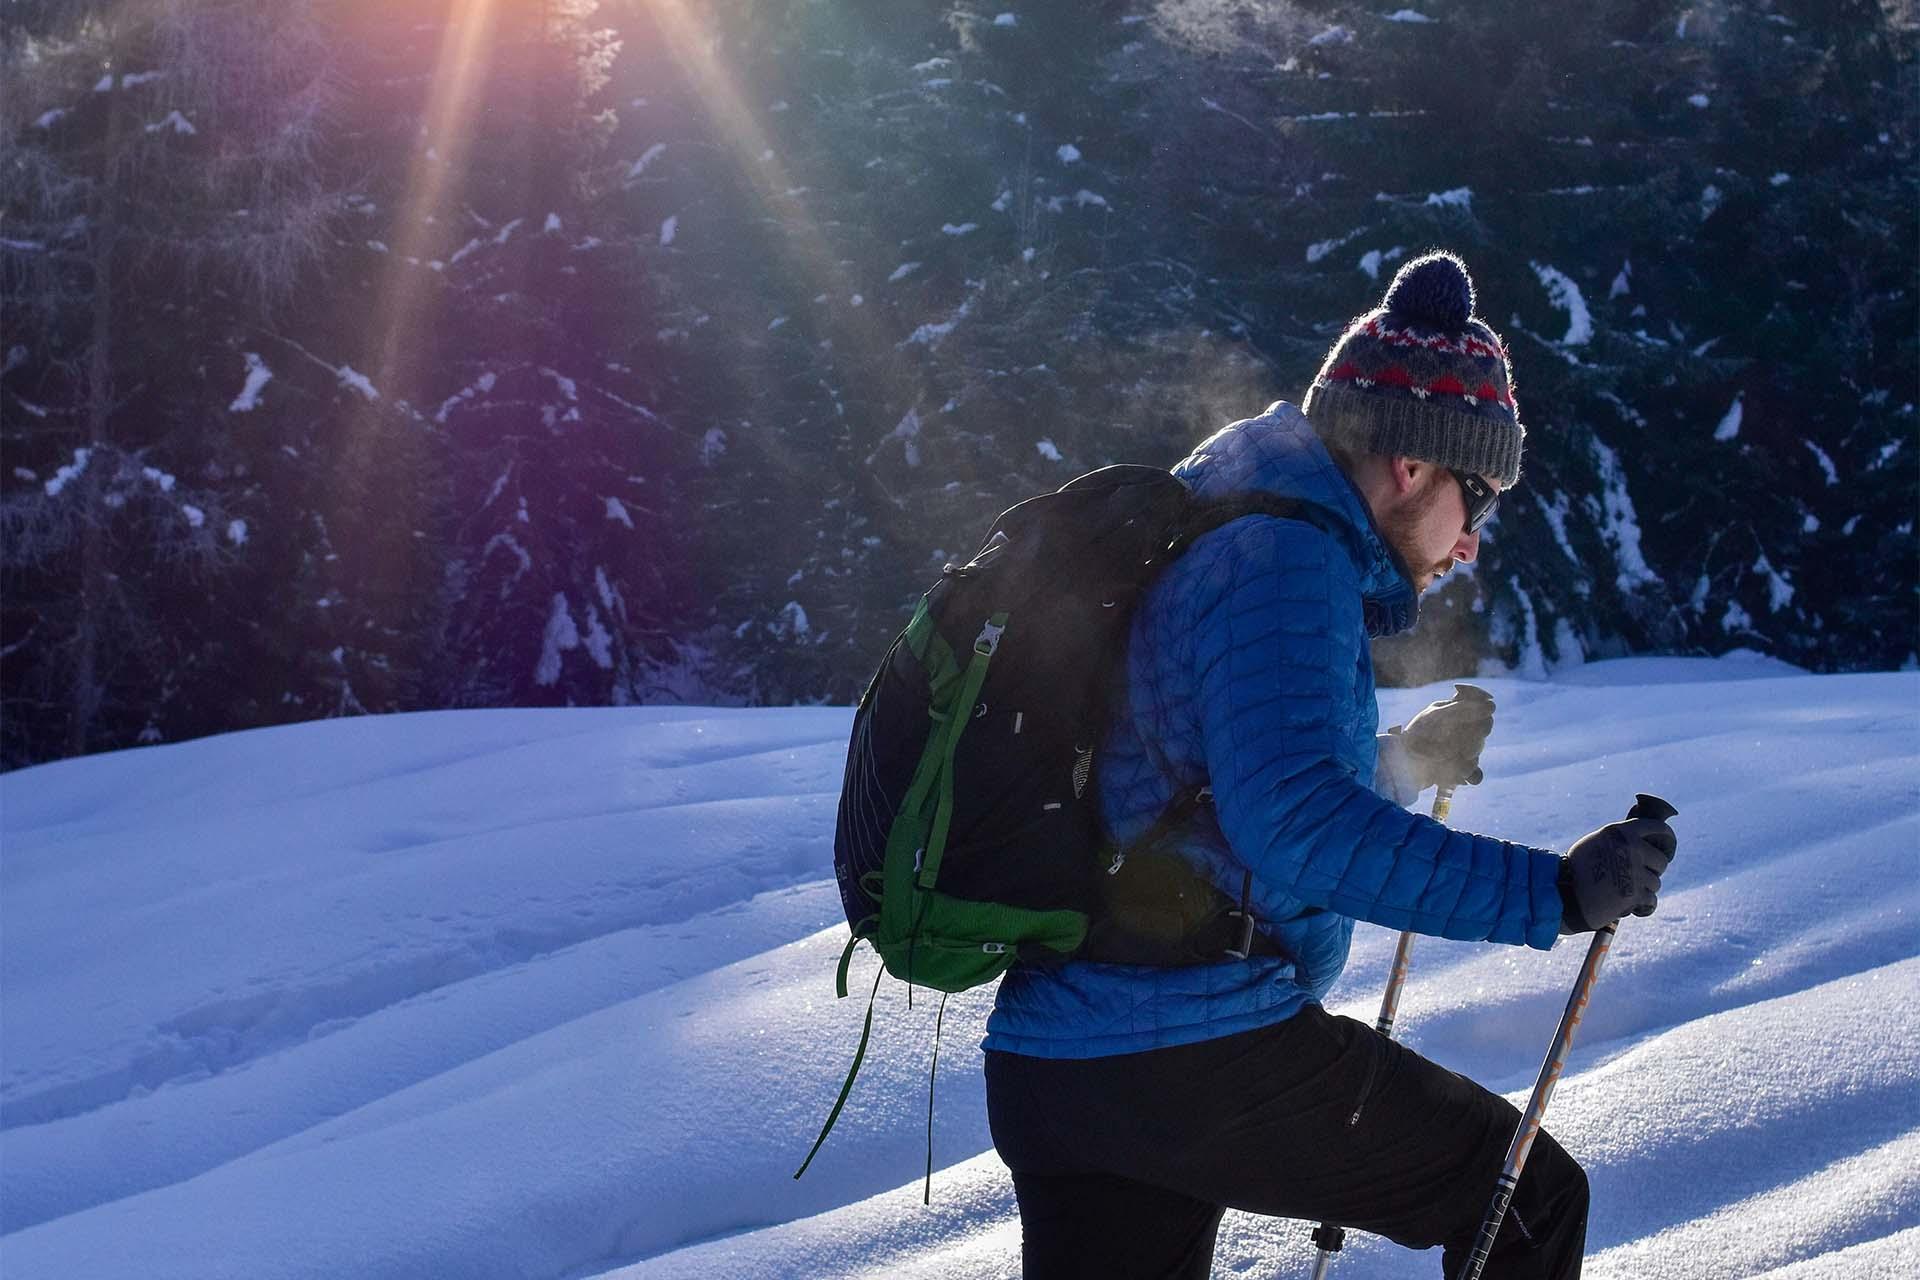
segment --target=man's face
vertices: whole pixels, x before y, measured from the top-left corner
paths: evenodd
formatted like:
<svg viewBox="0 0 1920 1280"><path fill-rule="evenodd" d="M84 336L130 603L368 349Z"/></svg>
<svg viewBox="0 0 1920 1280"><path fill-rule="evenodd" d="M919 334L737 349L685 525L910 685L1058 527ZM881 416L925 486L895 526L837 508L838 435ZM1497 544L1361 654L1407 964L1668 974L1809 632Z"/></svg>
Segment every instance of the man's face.
<svg viewBox="0 0 1920 1280"><path fill-rule="evenodd" d="M1406 491L1394 494L1394 500L1380 516L1380 530L1411 571L1417 595L1450 570L1453 562L1470 563L1476 558L1481 534L1465 532L1467 506L1459 483L1447 468L1423 462L1408 464L1415 469ZM1497 491L1497 481L1487 483Z"/></svg>

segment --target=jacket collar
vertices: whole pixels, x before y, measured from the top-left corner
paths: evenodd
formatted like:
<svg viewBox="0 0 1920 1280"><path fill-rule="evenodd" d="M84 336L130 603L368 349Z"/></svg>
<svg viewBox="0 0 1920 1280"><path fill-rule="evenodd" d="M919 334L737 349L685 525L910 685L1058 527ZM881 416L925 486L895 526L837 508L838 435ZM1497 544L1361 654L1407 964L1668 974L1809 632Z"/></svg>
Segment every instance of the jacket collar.
<svg viewBox="0 0 1920 1280"><path fill-rule="evenodd" d="M1361 494L1331 457L1303 413L1289 402L1276 401L1258 416L1231 423L1208 438L1172 470L1202 499L1221 499L1249 492L1262 492L1304 501L1316 509L1307 517L1341 543L1351 557L1361 580L1365 625L1370 636L1394 635L1411 629L1418 617L1418 602L1407 566L1382 537Z"/></svg>

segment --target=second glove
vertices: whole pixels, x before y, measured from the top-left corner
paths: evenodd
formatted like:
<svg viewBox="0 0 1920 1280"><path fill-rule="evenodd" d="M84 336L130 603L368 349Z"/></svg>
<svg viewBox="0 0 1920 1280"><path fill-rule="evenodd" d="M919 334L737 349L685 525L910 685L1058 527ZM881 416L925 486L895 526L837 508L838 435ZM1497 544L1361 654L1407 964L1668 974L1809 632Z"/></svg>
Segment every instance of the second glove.
<svg viewBox="0 0 1920 1280"><path fill-rule="evenodd" d="M1576 840L1563 859L1559 883L1563 906L1562 933L1592 932L1628 914L1650 916L1656 908L1661 876L1672 860L1677 846L1677 835L1664 820L1641 817L1610 823Z"/></svg>
<svg viewBox="0 0 1920 1280"><path fill-rule="evenodd" d="M1406 725L1388 730L1398 739L1404 751L1406 770L1419 789L1436 786L1478 785L1482 777L1478 759L1492 728L1495 706L1493 699L1478 687L1457 684L1454 697L1432 703L1413 717Z"/></svg>

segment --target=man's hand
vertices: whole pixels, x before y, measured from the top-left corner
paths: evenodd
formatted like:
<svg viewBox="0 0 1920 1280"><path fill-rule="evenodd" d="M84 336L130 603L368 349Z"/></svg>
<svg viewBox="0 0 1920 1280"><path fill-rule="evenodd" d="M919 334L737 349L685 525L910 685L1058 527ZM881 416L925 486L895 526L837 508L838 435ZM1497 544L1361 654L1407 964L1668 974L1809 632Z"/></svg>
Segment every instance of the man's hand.
<svg viewBox="0 0 1920 1280"><path fill-rule="evenodd" d="M1629 913L1646 917L1655 911L1661 876L1674 857L1678 837L1665 820L1642 817L1610 823L1576 840L1562 862L1559 884L1563 905L1562 934L1595 931Z"/></svg>
<svg viewBox="0 0 1920 1280"><path fill-rule="evenodd" d="M1491 697L1473 685L1456 685L1455 697L1433 703L1414 716L1406 725L1387 731L1398 740L1404 755L1404 769L1420 790L1433 786L1477 785L1483 778L1478 759L1492 728L1495 706Z"/></svg>

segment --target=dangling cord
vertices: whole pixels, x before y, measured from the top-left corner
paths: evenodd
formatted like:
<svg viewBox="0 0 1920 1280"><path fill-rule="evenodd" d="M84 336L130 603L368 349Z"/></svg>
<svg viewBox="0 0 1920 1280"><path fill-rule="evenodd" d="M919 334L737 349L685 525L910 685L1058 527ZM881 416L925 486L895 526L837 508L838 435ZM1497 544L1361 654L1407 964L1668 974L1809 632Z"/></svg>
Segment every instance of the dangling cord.
<svg viewBox="0 0 1920 1280"><path fill-rule="evenodd" d="M884 964L876 974L869 1001L862 1033L853 1062L839 1095L821 1131L803 1163L793 1176L797 1180L805 1173L841 1114L867 1050L872 1026L874 1005L880 980L885 973Z"/></svg>
<svg viewBox="0 0 1920 1280"><path fill-rule="evenodd" d="M944 1013L947 994L943 993L937 1016L929 1081L929 1097L927 1127L927 1153L926 1176L923 1192L923 1204L930 1205L930 1185L933 1168L933 1138L934 1090Z"/></svg>

